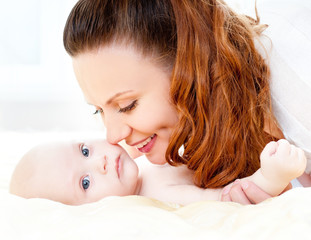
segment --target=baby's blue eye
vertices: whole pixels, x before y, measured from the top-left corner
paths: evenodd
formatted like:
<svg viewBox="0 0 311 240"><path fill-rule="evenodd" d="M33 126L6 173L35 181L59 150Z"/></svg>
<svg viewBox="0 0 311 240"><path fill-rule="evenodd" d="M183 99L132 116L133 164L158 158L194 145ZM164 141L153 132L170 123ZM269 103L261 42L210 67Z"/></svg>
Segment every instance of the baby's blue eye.
<svg viewBox="0 0 311 240"><path fill-rule="evenodd" d="M82 186L84 190L87 190L88 189L90 185L90 181L89 176L87 176L83 178L82 181Z"/></svg>
<svg viewBox="0 0 311 240"><path fill-rule="evenodd" d="M89 150L87 146L83 145L82 144L81 150L82 154L86 157L90 156L89 155Z"/></svg>

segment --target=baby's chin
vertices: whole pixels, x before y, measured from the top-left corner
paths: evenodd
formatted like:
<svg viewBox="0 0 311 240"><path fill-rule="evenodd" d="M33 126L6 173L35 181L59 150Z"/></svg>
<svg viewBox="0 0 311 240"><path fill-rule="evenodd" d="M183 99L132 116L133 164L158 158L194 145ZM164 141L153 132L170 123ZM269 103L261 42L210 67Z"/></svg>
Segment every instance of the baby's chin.
<svg viewBox="0 0 311 240"><path fill-rule="evenodd" d="M130 193L127 195L139 195L141 187L141 180L140 180L138 171L137 170L137 175L135 176L135 180L133 180L133 185L132 185Z"/></svg>

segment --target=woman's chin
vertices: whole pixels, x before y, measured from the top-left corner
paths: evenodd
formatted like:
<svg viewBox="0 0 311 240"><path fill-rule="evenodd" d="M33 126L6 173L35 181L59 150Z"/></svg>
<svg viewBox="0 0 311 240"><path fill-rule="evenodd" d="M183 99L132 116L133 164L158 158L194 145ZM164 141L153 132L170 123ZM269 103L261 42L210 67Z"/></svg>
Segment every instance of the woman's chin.
<svg viewBox="0 0 311 240"><path fill-rule="evenodd" d="M146 154L147 159L152 163L155 164L160 165L164 165L166 162L167 164L167 162L164 155L162 156L159 154Z"/></svg>

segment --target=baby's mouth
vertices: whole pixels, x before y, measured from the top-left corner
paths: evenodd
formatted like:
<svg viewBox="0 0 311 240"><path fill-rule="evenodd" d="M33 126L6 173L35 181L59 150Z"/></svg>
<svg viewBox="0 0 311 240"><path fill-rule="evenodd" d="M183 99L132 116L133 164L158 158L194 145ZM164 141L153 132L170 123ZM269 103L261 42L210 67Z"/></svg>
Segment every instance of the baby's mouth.
<svg viewBox="0 0 311 240"><path fill-rule="evenodd" d="M120 177L120 173L121 167L120 160L120 156L118 156L115 161L115 166L116 172L118 176L119 179Z"/></svg>

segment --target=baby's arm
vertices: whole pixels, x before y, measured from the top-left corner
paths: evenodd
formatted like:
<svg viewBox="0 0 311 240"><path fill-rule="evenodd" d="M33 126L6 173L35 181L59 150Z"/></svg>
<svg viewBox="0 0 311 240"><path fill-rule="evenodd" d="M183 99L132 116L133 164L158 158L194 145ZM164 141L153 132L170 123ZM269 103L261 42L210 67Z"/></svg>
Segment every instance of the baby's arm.
<svg viewBox="0 0 311 240"><path fill-rule="evenodd" d="M171 185L169 186L163 186L163 188L160 194L159 193L152 196L149 196L159 200L167 202L171 202L180 204L185 205L196 202L203 201L211 200L215 201L220 200L220 195L222 191L222 189L206 189L200 188L194 185Z"/></svg>
<svg viewBox="0 0 311 240"><path fill-rule="evenodd" d="M142 159L135 159L138 164L140 171L142 182L139 194L140 195L160 200L160 201L176 203L180 204L185 205L195 202L207 200L219 200L219 196L222 190L223 189L205 189L197 187L193 183L193 171L190 170L184 165L174 167L168 164L162 165L155 165L148 162L144 159L140 161Z"/></svg>
<svg viewBox="0 0 311 240"><path fill-rule="evenodd" d="M269 194L275 196L281 193L289 183L293 179L299 176L304 172L306 165L306 159L303 151L300 149L290 144L285 140L280 140L277 142L271 142L265 147L260 156L261 162L261 168L257 170L254 174L246 178L244 178L254 182L254 183ZM203 189L193 185L191 180L188 184L180 182L179 179L183 179L189 174L185 172L179 167L174 167L168 166L159 170L159 167L151 171L149 169L148 174L149 178L158 180L153 183L149 183L147 187L148 193L142 194L143 195L155 198L164 201L173 202L185 205L194 202L208 200L221 200L221 194L224 188L214 189ZM150 173L157 174L162 177L151 176ZM173 170L177 175L173 174ZM164 172L169 170L169 172Z"/></svg>
<svg viewBox="0 0 311 240"><path fill-rule="evenodd" d="M304 154L303 150L292 145L286 140L282 139L277 142L272 142L268 143L262 152L260 157L261 163L261 168L257 170L254 174L247 178L249 180L255 183L259 187L266 192L272 196L276 196L280 194L292 180L302 175L305 170L306 166L306 158Z"/></svg>

